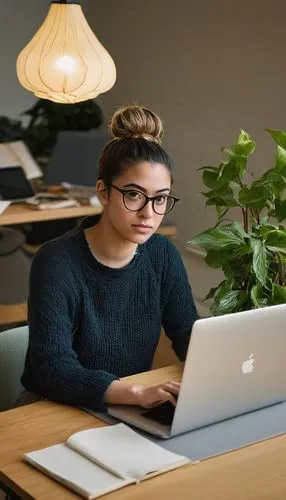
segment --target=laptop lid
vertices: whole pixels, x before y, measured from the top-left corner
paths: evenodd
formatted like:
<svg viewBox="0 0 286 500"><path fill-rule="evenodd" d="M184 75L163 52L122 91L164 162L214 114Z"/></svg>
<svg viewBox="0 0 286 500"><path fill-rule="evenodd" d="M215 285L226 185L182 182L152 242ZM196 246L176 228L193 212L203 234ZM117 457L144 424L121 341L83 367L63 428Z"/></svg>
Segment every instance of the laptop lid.
<svg viewBox="0 0 286 500"><path fill-rule="evenodd" d="M0 200L7 201L18 201L34 196L34 191L30 183L27 179L24 171L21 166L15 166L11 167L0 167Z"/></svg>
<svg viewBox="0 0 286 500"><path fill-rule="evenodd" d="M285 361L286 345L286 304L220 316L207 318L196 321L193 328L183 375L179 397L171 429L171 435L175 435L219 421L286 400L286 365Z"/></svg>
<svg viewBox="0 0 286 500"><path fill-rule="evenodd" d="M65 182L76 185L95 187L98 173L98 162L101 151L110 138L103 130L98 129L87 131L64 131L59 133L52 155L50 163L46 166L45 181L46 184L60 184Z"/></svg>

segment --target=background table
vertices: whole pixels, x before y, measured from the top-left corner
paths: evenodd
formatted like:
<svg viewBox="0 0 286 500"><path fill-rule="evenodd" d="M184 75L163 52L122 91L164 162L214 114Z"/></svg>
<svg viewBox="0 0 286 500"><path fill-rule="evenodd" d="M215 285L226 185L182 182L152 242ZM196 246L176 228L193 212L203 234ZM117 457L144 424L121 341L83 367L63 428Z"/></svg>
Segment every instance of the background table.
<svg viewBox="0 0 286 500"><path fill-rule="evenodd" d="M18 224L38 222L65 219L77 217L82 217L97 214L101 212L101 207L95 207L88 205L81 205L77 207L43 210L38 210L30 208L24 203L17 203L9 206L0 216L0 226L13 225Z"/></svg>

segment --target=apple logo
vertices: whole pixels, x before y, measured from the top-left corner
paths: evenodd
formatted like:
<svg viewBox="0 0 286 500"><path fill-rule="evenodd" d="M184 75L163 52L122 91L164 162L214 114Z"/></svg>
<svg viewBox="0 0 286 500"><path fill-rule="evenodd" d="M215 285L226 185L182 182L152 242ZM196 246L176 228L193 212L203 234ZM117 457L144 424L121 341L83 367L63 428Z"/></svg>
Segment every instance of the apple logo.
<svg viewBox="0 0 286 500"><path fill-rule="evenodd" d="M254 368L254 364L253 366L255 360L254 355L254 353L252 353L247 360L246 360L242 363L241 368L243 374L248 374L252 372Z"/></svg>

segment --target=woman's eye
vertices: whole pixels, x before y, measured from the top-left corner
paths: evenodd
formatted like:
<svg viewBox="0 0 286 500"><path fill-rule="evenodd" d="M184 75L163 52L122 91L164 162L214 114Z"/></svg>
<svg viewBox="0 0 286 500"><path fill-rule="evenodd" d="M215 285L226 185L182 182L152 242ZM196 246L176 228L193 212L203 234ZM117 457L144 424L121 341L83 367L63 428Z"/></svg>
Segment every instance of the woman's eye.
<svg viewBox="0 0 286 500"><path fill-rule="evenodd" d="M157 196L155 199L155 204L157 205L161 205L166 203L167 201L167 196Z"/></svg>
<svg viewBox="0 0 286 500"><path fill-rule="evenodd" d="M130 200L141 200L142 198L142 194L136 191L130 191L126 192L126 194Z"/></svg>

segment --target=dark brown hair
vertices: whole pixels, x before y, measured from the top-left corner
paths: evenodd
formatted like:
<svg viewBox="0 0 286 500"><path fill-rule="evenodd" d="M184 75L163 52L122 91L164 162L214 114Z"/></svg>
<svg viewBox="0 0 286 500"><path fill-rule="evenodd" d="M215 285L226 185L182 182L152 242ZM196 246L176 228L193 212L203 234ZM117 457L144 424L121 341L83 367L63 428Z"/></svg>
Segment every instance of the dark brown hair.
<svg viewBox="0 0 286 500"><path fill-rule="evenodd" d="M110 129L114 138L104 147L99 160L99 172L98 179L101 179L108 189L110 187L114 179L120 175L124 169L135 165L140 162L145 161L152 163L158 163L163 165L170 171L171 183L173 182L173 164L171 159L167 152L161 147L160 142L163 131L162 123L159 117L153 112L147 108L136 105L119 108L115 113L110 124Z"/></svg>

